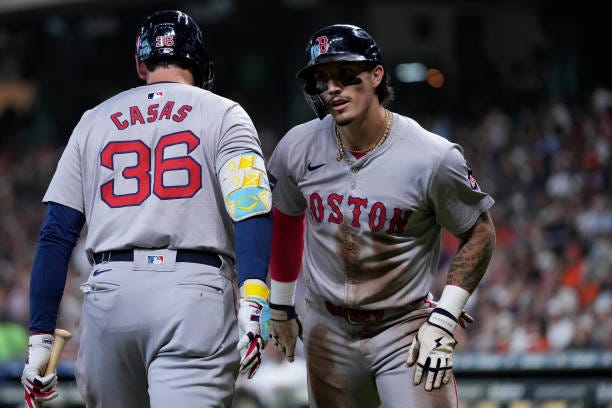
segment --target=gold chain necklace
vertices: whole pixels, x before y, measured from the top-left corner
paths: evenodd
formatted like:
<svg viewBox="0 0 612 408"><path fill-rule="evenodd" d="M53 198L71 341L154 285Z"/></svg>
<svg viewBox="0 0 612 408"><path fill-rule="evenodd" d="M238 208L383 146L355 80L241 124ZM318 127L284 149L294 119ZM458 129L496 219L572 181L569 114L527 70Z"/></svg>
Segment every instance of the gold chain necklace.
<svg viewBox="0 0 612 408"><path fill-rule="evenodd" d="M372 145L364 149L360 150L348 150L352 153L363 153L370 152L375 150L383 144L388 137L393 119L393 115L386 109L385 110L386 122L385 129L383 133L379 139ZM345 160L349 165L353 165L353 160L348 158L345 152L347 150L344 145L337 125L335 125L335 133L337 141L338 152L336 157L337 161Z"/></svg>

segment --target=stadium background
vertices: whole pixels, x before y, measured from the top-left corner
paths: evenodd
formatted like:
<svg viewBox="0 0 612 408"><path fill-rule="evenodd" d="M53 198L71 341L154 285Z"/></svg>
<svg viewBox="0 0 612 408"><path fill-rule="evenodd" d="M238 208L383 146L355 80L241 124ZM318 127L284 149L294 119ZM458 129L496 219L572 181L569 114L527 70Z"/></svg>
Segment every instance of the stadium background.
<svg viewBox="0 0 612 408"><path fill-rule="evenodd" d="M545 408L612 407L612 159L612 57L608 17L595 2L509 1L347 1L291 0L259 2L234 0L188 1L0 0L0 275L0 407L21 407L22 390L19 381L27 340L29 274L44 209L40 201L69 134L84 111L121 90L141 85L134 71L133 50L136 30L146 15L157 9L178 8L192 15L203 27L206 42L216 65L215 91L241 103L253 118L267 155L289 127L314 116L304 102L295 73L304 63L303 49L308 36L321 26L339 22L357 24L367 29L380 43L397 96L392 110L415 118L427 128L463 145L481 186L497 200L492 212L497 228L498 243L489 272L467 306L477 324L458 334L456 368L463 408ZM240 381L238 406L303 407L306 399L303 359L290 366L281 362L273 346L266 348L266 359L254 382ZM81 297L78 288L88 272L81 246L74 252L58 325L78 335ZM59 368L62 395L48 407L80 407L80 401L72 383L72 365L79 340L70 341ZM438 289L457 242L445 234ZM442 87L432 86L423 75L427 68L439 69L445 77Z"/></svg>

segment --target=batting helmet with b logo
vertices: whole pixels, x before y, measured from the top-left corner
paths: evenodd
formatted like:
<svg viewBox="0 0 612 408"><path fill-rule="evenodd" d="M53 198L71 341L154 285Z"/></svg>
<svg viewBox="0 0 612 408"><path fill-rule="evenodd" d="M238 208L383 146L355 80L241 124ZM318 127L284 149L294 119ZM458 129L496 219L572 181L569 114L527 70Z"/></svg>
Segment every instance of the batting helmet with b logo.
<svg viewBox="0 0 612 408"><path fill-rule="evenodd" d="M297 74L298 78L307 79L310 77L313 67L331 62L345 61L356 62L362 61L369 62L376 65L383 65L383 60L381 51L372 36L363 29L354 25L342 24L335 24L321 29L312 35L306 46L306 56L307 64Z"/></svg>
<svg viewBox="0 0 612 408"><path fill-rule="evenodd" d="M382 53L372 36L363 29L355 25L341 24L336 24L320 29L312 35L306 45L306 66L297 72L297 76L304 80L304 92L306 101L316 114L319 119L323 119L327 113L327 107L320 94L322 90L316 86L313 72L316 67L325 64L335 62L365 62L374 66L383 64ZM379 99L383 102L390 93L386 84L382 84ZM347 85L354 84L355 82L344 84Z"/></svg>
<svg viewBox="0 0 612 408"><path fill-rule="evenodd" d="M139 61L152 62L166 60L182 62L194 66L194 75L197 85L206 89L210 89L214 75L213 63L208 56L205 50L202 31L196 23L189 15L177 10L167 10L157 12L147 17L141 28L136 41L136 56Z"/></svg>

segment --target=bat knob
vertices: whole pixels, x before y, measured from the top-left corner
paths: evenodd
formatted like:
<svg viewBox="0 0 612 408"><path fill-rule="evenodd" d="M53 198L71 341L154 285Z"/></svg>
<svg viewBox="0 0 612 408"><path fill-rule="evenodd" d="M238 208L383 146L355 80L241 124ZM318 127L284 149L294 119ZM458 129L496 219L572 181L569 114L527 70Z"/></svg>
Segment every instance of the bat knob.
<svg viewBox="0 0 612 408"><path fill-rule="evenodd" d="M67 340L71 339L72 338L72 334L68 331L63 329L55 329L54 334L57 337L61 337Z"/></svg>

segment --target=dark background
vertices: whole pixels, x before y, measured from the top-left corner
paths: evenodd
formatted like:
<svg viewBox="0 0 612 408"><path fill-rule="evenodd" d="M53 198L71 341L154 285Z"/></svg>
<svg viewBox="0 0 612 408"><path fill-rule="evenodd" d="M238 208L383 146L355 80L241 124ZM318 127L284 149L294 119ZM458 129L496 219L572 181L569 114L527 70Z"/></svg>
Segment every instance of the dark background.
<svg viewBox="0 0 612 408"><path fill-rule="evenodd" d="M1 146L27 146L42 140L62 144L84 111L123 89L142 84L135 74L133 58L135 35L145 16L156 10L172 7L187 12L201 24L209 52L216 64L215 91L241 103L252 116L257 127L263 132L273 133L272 140L276 140L292 125L313 117L302 99L300 83L294 74L304 63L304 46L309 36L319 28L332 23L352 23L366 28L377 40L385 55L387 71L393 75L395 64L420 61L445 73L445 86L437 90L424 82L403 84L392 77L397 93L394 110L420 119L430 115L443 114L466 119L498 106L511 113L530 106L536 108L558 97L571 104L583 104L597 86L610 87L612 68L607 14L587 2L573 3L542 1L426 1L328 1L306 0L267 1L176 1L172 2L122 1L73 1L53 6L27 7L0 5L0 82L15 80L33 85L32 106L24 113L34 115L27 135L20 137L6 133L0 135Z"/></svg>
<svg viewBox="0 0 612 408"><path fill-rule="evenodd" d="M41 200L67 139L84 111L123 90L141 85L134 67L135 36L145 17L158 9L179 9L191 15L202 27L207 48L216 65L215 92L239 102L252 117L267 155L290 127L315 117L304 101L296 72L305 64L304 47L311 34L325 25L350 22L369 30L381 48L397 96L390 109L418 120L424 127L462 145L481 188L497 201L490 211L496 224L497 243L490 267L466 306L477 322L467 330L458 330L455 362L463 408L481 407L484 400L499 408L511 406L508 399L530 399L543 405L551 399L567 401L555 407L612 407L612 151L612 65L610 17L596 2L508 1L336 1L302 0L266 1L227 0L156 2L140 0L0 0L0 407L17 407L24 399L19 379L27 351L29 278L44 210ZM78 288L90 272L81 241L73 253L57 325L74 334L62 356L70 374L77 352L82 295ZM269 390L292 375L301 382L294 388L304 397L305 376L278 365L274 347L265 347L268 355L250 388L269 398L283 395ZM398 64L418 62L441 71L446 81L440 89L425 82L401 83L395 71ZM441 288L457 242L444 233L435 290ZM78 402L75 388L68 387L59 397ZM300 353L293 368L304 368Z"/></svg>

